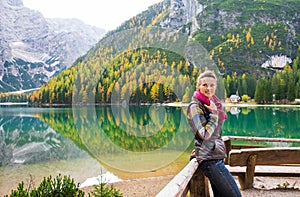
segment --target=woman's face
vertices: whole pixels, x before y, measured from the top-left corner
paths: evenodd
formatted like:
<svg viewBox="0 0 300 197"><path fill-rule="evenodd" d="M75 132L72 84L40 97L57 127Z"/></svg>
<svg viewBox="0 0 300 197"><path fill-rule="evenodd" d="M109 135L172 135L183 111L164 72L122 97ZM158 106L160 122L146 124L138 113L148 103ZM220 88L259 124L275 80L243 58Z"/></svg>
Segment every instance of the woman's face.
<svg viewBox="0 0 300 197"><path fill-rule="evenodd" d="M215 79L211 77L205 77L201 79L201 83L199 87L198 87L200 92L204 95L210 99L215 93L217 87L217 83L216 79Z"/></svg>

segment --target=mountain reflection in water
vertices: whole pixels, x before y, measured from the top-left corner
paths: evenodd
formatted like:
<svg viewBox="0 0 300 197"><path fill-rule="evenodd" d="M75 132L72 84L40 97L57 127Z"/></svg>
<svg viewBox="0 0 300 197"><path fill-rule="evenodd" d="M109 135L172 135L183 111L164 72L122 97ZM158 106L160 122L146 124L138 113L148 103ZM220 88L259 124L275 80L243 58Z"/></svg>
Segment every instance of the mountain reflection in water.
<svg viewBox="0 0 300 197"><path fill-rule="evenodd" d="M37 185L42 178L50 175L54 176L60 173L69 175L81 184L89 178L96 177L102 174L112 173L121 179L137 178L143 176L155 176L159 174L176 173L188 162L189 153L193 147L193 138L186 120L185 107L144 106L127 106L109 106L65 108L38 108L16 107L0 107L0 172L0 190L8 193L12 189L16 189L19 182L28 180L31 174L35 180ZM291 138L300 138L300 125L296 124L300 117L300 107L225 107L228 117L223 126L223 135L268 137Z"/></svg>

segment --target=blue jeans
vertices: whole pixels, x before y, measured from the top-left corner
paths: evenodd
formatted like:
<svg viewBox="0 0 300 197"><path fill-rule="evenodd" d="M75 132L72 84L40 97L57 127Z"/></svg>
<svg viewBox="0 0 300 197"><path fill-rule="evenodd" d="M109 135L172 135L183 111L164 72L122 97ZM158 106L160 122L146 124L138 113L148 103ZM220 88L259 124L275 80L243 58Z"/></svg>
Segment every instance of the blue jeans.
<svg viewBox="0 0 300 197"><path fill-rule="evenodd" d="M214 197L240 197L242 196L240 191L234 179L231 174L225 166L224 161L220 159L216 159L218 160L212 160L202 161L200 165L200 168L202 172L209 180L213 191Z"/></svg>

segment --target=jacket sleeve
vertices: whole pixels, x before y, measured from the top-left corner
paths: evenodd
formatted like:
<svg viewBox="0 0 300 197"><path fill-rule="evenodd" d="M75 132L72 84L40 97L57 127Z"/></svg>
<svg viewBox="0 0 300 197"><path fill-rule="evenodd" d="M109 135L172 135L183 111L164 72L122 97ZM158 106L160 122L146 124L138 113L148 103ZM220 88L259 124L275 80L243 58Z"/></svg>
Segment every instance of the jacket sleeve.
<svg viewBox="0 0 300 197"><path fill-rule="evenodd" d="M217 126L218 122L218 115L211 112L208 119L206 119L203 110L197 105L199 104L192 104L188 113L189 121L191 125L192 130L194 134L194 135L198 135L202 140L209 140Z"/></svg>

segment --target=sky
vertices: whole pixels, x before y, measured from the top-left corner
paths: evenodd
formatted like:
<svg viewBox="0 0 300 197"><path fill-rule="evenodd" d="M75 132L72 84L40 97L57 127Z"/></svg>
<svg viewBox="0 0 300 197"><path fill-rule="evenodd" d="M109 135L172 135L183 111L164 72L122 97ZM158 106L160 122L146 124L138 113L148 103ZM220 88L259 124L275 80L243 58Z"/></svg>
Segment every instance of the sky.
<svg viewBox="0 0 300 197"><path fill-rule="evenodd" d="M120 25L125 21L147 9L150 6L159 2L161 2L164 0L23 0L24 6L31 9L36 10L42 13L44 17L49 18L76 18L81 20L87 24L91 25L108 30L112 30L116 28Z"/></svg>

